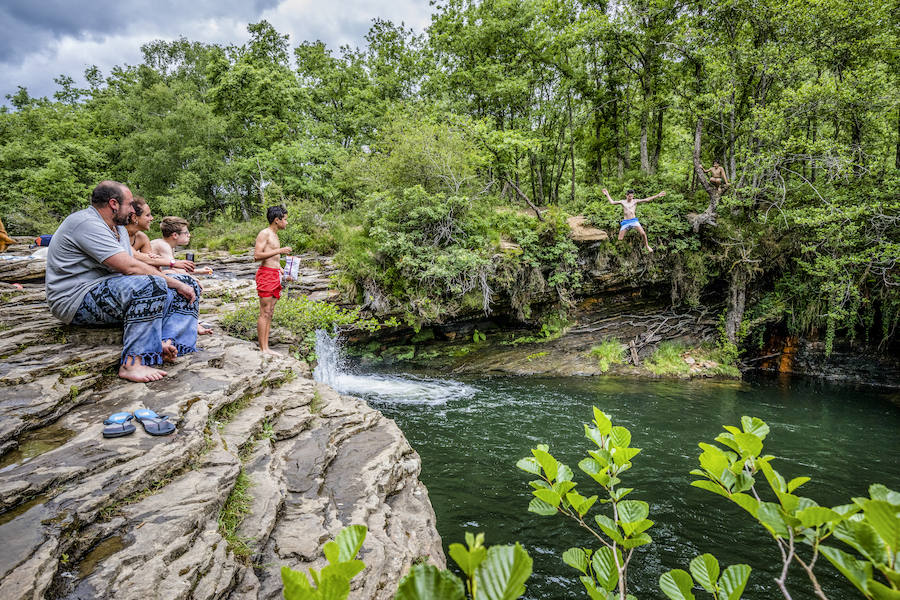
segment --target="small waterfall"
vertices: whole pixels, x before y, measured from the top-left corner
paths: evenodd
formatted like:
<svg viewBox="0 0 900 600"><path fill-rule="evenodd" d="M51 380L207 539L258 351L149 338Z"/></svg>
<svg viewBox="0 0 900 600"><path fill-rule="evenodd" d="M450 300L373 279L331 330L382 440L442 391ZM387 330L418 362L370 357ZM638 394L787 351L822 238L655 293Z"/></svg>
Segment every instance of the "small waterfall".
<svg viewBox="0 0 900 600"><path fill-rule="evenodd" d="M437 379L407 375L368 374L362 375L351 373L342 352L337 334L333 336L322 330L316 330L316 354L318 363L312 374L315 380L328 385L341 393L365 398L384 403L442 404L452 399L469 397L475 393L475 389L463 383L451 380Z"/></svg>
<svg viewBox="0 0 900 600"><path fill-rule="evenodd" d="M315 380L329 385L337 390L336 383L345 367L345 362L341 350L338 335L331 336L324 330L318 328L315 332L316 344L315 348L317 360L317 365L314 370L313 375Z"/></svg>

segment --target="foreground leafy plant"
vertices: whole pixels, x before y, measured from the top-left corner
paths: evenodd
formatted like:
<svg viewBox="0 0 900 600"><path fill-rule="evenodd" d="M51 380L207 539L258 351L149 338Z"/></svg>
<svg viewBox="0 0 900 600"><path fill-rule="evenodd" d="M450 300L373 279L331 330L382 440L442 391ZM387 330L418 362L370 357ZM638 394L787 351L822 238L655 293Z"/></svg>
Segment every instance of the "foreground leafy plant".
<svg viewBox="0 0 900 600"><path fill-rule="evenodd" d="M399 584L394 600L493 600L513 600L525 593L525 583L531 574L533 561L520 544L486 548L483 544L484 534L480 533L476 536L467 532L465 536L467 546L458 543L450 544L449 553L466 577L465 587L459 578L448 570L441 570L433 565L424 564L414 565Z"/></svg>
<svg viewBox="0 0 900 600"><path fill-rule="evenodd" d="M672 600L694 600L695 596L692 591L695 582L708 592L717 600L738 600L741 596L748 580L751 569L748 565L742 564L728 566L720 575L720 568L718 560L712 554L704 554L694 558L690 564L690 573L680 569L671 570L661 576L659 581L660 589Z"/></svg>
<svg viewBox="0 0 900 600"><path fill-rule="evenodd" d="M284 588L283 592L285 600L341 600L348 597L350 590L350 580L365 568L365 564L355 558L366 537L367 529L364 525L352 525L345 528L336 536L335 540L327 542L324 547L324 552L329 564L318 573L315 569L309 568L309 579L302 573L283 566L281 572Z"/></svg>
<svg viewBox="0 0 900 600"><path fill-rule="evenodd" d="M395 600L504 600L513 600L525 593L525 583L531 574L533 561L521 545L484 547L484 533L476 535L466 532L466 546L456 543L450 545L449 552L466 577L465 583L451 571L427 564L414 564L407 575L399 582ZM319 572L310 568L311 581L303 574L285 566L281 569L285 600L345 600L350 592L350 580L365 568L365 563L354 558L361 547L367 532L366 526L352 525L341 531L334 540L325 544L324 553L330 564Z"/></svg>
<svg viewBox="0 0 900 600"><path fill-rule="evenodd" d="M590 525L585 518L598 499L597 495L585 497L575 490L574 474L568 466L556 460L549 452L549 446L541 445L532 450L532 456L523 458L516 463L519 468L541 478L530 482L534 496L529 505L529 511L546 516L560 514L573 520L592 534L602 545L600 549L570 548L561 555L564 562L582 573L580 579L592 600L604 600L616 596L621 600L631 597L627 592L627 569L635 548L653 542L646 532L654 523L648 519L649 507L647 502L623 499L634 489L618 486L621 482L620 476L632 466L631 460L641 449L630 447L631 434L627 428L613 425L608 415L594 406L593 427L585 424L585 436L596 445L597 449L588 451L588 456L579 462L579 467L606 491L607 498L600 499L600 504L610 504L612 516L597 513L593 519L598 529Z"/></svg>
<svg viewBox="0 0 900 600"><path fill-rule="evenodd" d="M828 600L813 572L820 554L824 555L867 599L900 599L900 574L897 562L900 543L900 494L878 483L869 487L870 498L853 498L853 503L830 508L819 506L814 500L797 495L795 491L811 479L804 476L787 481L771 464L775 457L762 454L764 440L770 429L761 419L743 416L740 428L725 425L726 431L714 439L729 450L701 442L700 468L690 472L703 479L693 481L692 485L729 499L753 516L771 535L782 557L782 570L776 581L784 598L792 598L787 588L788 567L794 561L804 569L818 599ZM761 471L776 501L761 500L756 480ZM855 555L822 543L832 537L846 544L856 551ZM801 556L796 543L801 542L810 548L808 554Z"/></svg>

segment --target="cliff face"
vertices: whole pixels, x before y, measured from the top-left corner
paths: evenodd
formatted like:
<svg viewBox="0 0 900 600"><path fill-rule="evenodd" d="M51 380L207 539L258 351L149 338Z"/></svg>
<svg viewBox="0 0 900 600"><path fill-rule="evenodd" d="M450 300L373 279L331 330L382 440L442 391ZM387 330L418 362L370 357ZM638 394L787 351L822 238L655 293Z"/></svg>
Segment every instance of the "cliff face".
<svg viewBox="0 0 900 600"><path fill-rule="evenodd" d="M307 365L288 357L263 357L253 344L218 334L201 338L202 351L179 359L163 380L147 384L128 383L115 376L121 341L120 329L92 330L61 326L47 311L42 286L27 285L23 291L5 291L0 311L0 538L0 598L281 598L280 566L322 568L322 546L347 524L365 524L370 531L360 554L368 569L355 580L354 598L391 598L398 580L414 560L426 558L443 567L444 559L427 492L418 479L420 460L394 423L359 400L342 396L312 380ZM175 435L152 438L141 429L123 438L103 439L101 422L110 414L145 407L171 416L178 426ZM237 282L202 281L208 293ZM236 527L226 524L234 511L244 517Z"/></svg>

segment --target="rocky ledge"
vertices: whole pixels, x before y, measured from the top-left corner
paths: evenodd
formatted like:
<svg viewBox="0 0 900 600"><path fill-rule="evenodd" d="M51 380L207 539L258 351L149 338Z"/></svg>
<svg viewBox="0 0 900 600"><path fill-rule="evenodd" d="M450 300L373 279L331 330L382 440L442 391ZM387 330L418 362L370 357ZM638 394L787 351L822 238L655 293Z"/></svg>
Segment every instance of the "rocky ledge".
<svg viewBox="0 0 900 600"><path fill-rule="evenodd" d="M394 423L359 400L343 396L312 380L307 365L292 358L263 356L249 343L217 333L201 339L201 351L178 360L164 380L143 385L116 378L121 333L119 329L93 330L62 326L48 314L41 285L25 285L24 290L5 290L0 310L0 557L0 598L141 598L281 598L280 566L303 570L323 567L322 546L347 524L364 524L370 530L361 553L367 570L355 579L351 598L392 598L398 579L414 561L426 559L443 567L444 559L427 491L419 481L420 460ZM152 438L141 429L123 438L103 439L102 420L112 413L143 407L171 416L178 426L175 435ZM211 304L203 305L204 319L215 322L214 304L221 303L222 289L239 281L206 280Z"/></svg>

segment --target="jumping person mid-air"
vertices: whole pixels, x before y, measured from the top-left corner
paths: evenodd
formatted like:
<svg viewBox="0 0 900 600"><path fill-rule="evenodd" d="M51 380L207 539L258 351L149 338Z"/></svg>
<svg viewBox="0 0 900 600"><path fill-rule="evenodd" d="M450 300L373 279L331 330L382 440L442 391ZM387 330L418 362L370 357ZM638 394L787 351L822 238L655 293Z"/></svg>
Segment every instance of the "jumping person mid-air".
<svg viewBox="0 0 900 600"><path fill-rule="evenodd" d="M611 204L620 204L623 209L623 219L621 222L618 240L623 240L625 235L628 230L633 228L637 230L641 236L645 247L651 254L654 250L649 246L647 235L636 217L635 211L637 203L646 202L665 196L665 191L644 199L634 199L634 190L629 190L626 194L626 199L621 201L614 201L611 197L607 189L602 190Z"/></svg>

